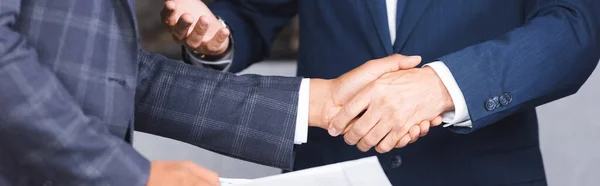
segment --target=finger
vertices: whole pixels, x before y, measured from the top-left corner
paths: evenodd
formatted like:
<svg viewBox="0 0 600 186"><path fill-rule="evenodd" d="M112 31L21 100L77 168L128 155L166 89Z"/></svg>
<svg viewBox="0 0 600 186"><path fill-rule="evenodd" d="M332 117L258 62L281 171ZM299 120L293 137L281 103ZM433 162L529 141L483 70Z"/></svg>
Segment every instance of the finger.
<svg viewBox="0 0 600 186"><path fill-rule="evenodd" d="M439 125L443 122L443 118L442 116L438 116L434 118L431 122L431 127L434 127Z"/></svg>
<svg viewBox="0 0 600 186"><path fill-rule="evenodd" d="M355 118L349 122L349 123L341 134L345 135L346 134L352 130L352 128L358 119L360 119L360 116L363 114L359 114L358 118Z"/></svg>
<svg viewBox="0 0 600 186"><path fill-rule="evenodd" d="M368 133L379 121L381 116L381 112L377 112L377 109L373 108L369 108L366 112L353 123L351 129L349 129L349 132L344 135L344 138L345 142L349 145L354 145L358 143L364 136L368 134Z"/></svg>
<svg viewBox="0 0 600 186"><path fill-rule="evenodd" d="M179 18L179 19L173 29L172 28L172 33L177 39L179 41L185 40L188 34L188 31L193 23L193 17L191 14L185 13Z"/></svg>
<svg viewBox="0 0 600 186"><path fill-rule="evenodd" d="M180 15L177 14L177 5L174 1L170 1L169 0L165 1L163 8L161 11L161 18L166 25L170 26L174 26L179 18Z"/></svg>
<svg viewBox="0 0 600 186"><path fill-rule="evenodd" d="M410 139L409 144L414 143L420 136L421 129L420 125L413 125L410 129L408 134L411 138L411 141Z"/></svg>
<svg viewBox="0 0 600 186"><path fill-rule="evenodd" d="M224 27L219 30L211 40L207 42L206 47L207 47L207 51L219 53L220 52L226 50L228 40L230 32L226 27ZM206 53L209 54L213 54L211 53Z"/></svg>
<svg viewBox="0 0 600 186"><path fill-rule="evenodd" d="M369 106L371 99L370 91L371 92L371 88L366 88L360 92L356 95L345 105L343 107L337 115L332 118L330 123L328 132L332 136L338 136L348 124L348 123L358 115Z"/></svg>
<svg viewBox="0 0 600 186"><path fill-rule="evenodd" d="M396 145L405 135L409 137L410 139L410 136L405 134L402 129L406 128L406 126L404 126L406 119L406 117L400 115L400 116L396 114L390 113L390 118L391 120L389 122L392 126L391 130L384 139L382 139L376 147L376 151L380 153L384 153L388 152L393 149Z"/></svg>
<svg viewBox="0 0 600 186"><path fill-rule="evenodd" d="M396 137L397 139L397 137L395 133L391 132L387 134L375 148L376 151L381 154L386 153L392 150L395 146L397 142Z"/></svg>
<svg viewBox="0 0 600 186"><path fill-rule="evenodd" d="M195 51L200 53L205 54L205 49L202 44L203 44L203 40L207 30L210 24L209 17L207 16L201 16L195 26L193 30L189 35L187 41L186 39L186 44L191 48L195 49Z"/></svg>
<svg viewBox="0 0 600 186"><path fill-rule="evenodd" d="M423 121L417 126L420 128L420 135L418 136L422 137L426 135L429 131L430 125L431 125L429 121L427 120Z"/></svg>
<svg viewBox="0 0 600 186"><path fill-rule="evenodd" d="M396 54L383 58L371 60L360 66L341 76L340 78L353 77L362 77L358 80L354 80L359 84L365 84L375 80L384 74L389 72L393 72L404 69L410 69L415 67L419 64L421 60L421 56L404 56L399 54Z"/></svg>
<svg viewBox="0 0 600 186"><path fill-rule="evenodd" d="M375 150L379 153L386 153L390 151L394 148L401 136L398 136L396 132L395 133L393 127L392 127L385 137L376 145Z"/></svg>
<svg viewBox="0 0 600 186"><path fill-rule="evenodd" d="M386 117L379 122L361 139L357 145L358 148L364 152L368 151L371 147L378 146L378 144L385 149L389 148L391 150L394 146L397 141L382 141L386 135L391 132L394 127L395 123ZM392 134L391 140L395 138Z"/></svg>
<svg viewBox="0 0 600 186"><path fill-rule="evenodd" d="M421 56L406 56L398 54L395 54L388 57L392 62L390 63L394 64L394 63L398 66L394 69L388 69L391 70L396 71L400 70L409 69L415 68L420 63L422 59Z"/></svg>
<svg viewBox="0 0 600 186"><path fill-rule="evenodd" d="M393 54L393 55L383 58L372 60L368 62L370 67L371 66L376 66L379 68L372 68L371 71L372 72L376 74L382 74L380 75L390 72L394 72L399 70L415 68L421 61L422 58L419 56L406 56L398 54Z"/></svg>
<svg viewBox="0 0 600 186"><path fill-rule="evenodd" d="M396 148L402 148L406 146L411 140L411 139L410 135L405 135L405 137L404 135L398 143L397 142Z"/></svg>

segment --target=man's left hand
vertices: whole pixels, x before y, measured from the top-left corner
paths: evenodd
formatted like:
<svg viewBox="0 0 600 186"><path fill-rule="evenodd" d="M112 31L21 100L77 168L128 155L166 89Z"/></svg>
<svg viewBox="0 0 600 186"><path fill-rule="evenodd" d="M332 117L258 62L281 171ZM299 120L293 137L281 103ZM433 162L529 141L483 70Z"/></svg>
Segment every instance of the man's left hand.
<svg viewBox="0 0 600 186"><path fill-rule="evenodd" d="M434 70L429 67L424 67L388 73L371 83L349 101L336 116L331 119L330 135L339 135L350 123L352 127L344 136L346 142L350 145L356 145L362 151L366 151L375 146L378 153L384 153L389 151L395 147L400 148L405 146L412 141L403 137L410 132L412 126L417 125L423 121L429 121L433 120L444 112L454 109L453 101L444 85ZM364 111L363 115L359 119L352 121Z"/></svg>

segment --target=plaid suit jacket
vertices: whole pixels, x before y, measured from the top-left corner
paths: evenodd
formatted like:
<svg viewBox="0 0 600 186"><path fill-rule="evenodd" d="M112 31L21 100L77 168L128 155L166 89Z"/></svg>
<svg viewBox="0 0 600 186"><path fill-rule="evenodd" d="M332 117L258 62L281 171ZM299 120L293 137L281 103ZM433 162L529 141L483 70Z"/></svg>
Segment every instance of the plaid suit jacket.
<svg viewBox="0 0 600 186"><path fill-rule="evenodd" d="M41 185L45 183L53 183L57 185L146 185L149 169L149 161L133 149L129 142L133 129L178 140L231 156L281 168L291 168L297 100L300 78L262 77L253 75L239 76L191 66L143 51L139 46L132 0L0 0L0 185Z"/></svg>

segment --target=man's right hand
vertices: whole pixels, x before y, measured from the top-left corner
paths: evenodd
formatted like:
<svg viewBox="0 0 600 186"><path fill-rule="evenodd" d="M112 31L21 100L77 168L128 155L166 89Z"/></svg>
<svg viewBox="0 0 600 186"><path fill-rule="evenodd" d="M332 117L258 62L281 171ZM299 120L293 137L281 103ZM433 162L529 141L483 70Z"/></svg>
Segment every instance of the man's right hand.
<svg viewBox="0 0 600 186"><path fill-rule="evenodd" d="M346 73L335 79L330 80L314 79L310 79L309 114L309 126L318 127L328 130L330 126L330 119L337 114L346 103L366 86L370 83L386 73L415 68L421 61L421 57L417 56L406 56L396 54L383 58L371 60L360 66ZM425 136L428 132L430 127L439 126L442 122L442 118L439 116L430 121L423 121L418 125L416 125L410 129L410 134L404 137L411 143L417 140L421 136ZM340 132L345 133L351 126Z"/></svg>
<svg viewBox="0 0 600 186"><path fill-rule="evenodd" d="M163 22L169 29L175 40L184 45L191 51L199 55L218 56L223 55L227 50L229 46L229 39L230 31L224 26L201 0L166 0L161 15Z"/></svg>
<svg viewBox="0 0 600 186"><path fill-rule="evenodd" d="M209 170L199 166L192 162L188 161L152 161L150 175L148 181L147 186L170 186L174 185L181 186L219 186L220 184L218 174Z"/></svg>

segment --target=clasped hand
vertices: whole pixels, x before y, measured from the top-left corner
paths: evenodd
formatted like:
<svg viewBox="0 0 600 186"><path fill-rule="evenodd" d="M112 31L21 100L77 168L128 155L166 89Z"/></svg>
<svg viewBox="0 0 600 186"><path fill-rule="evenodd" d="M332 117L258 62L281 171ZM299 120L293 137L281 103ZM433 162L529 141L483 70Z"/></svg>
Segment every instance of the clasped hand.
<svg viewBox="0 0 600 186"><path fill-rule="evenodd" d="M373 147L380 153L384 153L396 148L401 148L427 134L430 128L442 123L441 112L453 110L453 103L448 92L438 76L430 67L414 68L422 62L420 56L411 56L393 55L388 57L369 61L357 68L335 79L330 80L316 79L310 79L309 125L326 129L333 136L344 135L345 142L351 145L356 145L362 151L367 151ZM161 14L164 22L170 29L174 38L193 52L202 55L223 56L229 46L229 30L217 20L210 10L201 1L193 0L167 0Z"/></svg>
<svg viewBox="0 0 600 186"><path fill-rule="evenodd" d="M435 72L428 67L422 68L415 68L421 61L420 56L404 56L396 54L388 57L369 61L357 68L333 80L325 80L311 79L311 86L309 124L315 126L327 129L332 136L344 135L345 142L351 145L356 145L362 151L367 151L373 147L380 153L384 153L396 148L401 148L427 134L430 127L438 126L442 121L441 115L444 111L453 110L453 103L445 87Z"/></svg>

